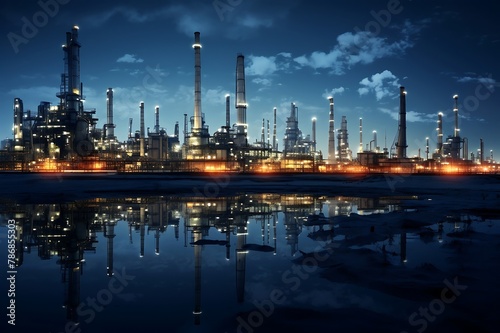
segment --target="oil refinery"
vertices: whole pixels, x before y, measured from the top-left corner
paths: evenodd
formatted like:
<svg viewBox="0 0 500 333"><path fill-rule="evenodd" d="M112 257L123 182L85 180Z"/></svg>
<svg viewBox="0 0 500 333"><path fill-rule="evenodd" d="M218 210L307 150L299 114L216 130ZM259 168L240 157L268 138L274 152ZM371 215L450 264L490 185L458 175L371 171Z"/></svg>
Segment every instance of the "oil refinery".
<svg viewBox="0 0 500 333"><path fill-rule="evenodd" d="M294 102L290 102L290 113L286 120L284 137L281 145L277 136L277 109L273 108L273 121L262 119L261 139L251 143L248 136L247 109L248 105L245 87L245 58L242 53L236 56L235 85L235 103L236 122L231 125L231 96L225 95L225 123L211 134L202 109L201 37L199 32L194 32L194 109L192 115L184 114L182 136L179 121L173 125L174 131L169 136L160 125L160 106L154 108L155 122L151 132L145 123L146 101L137 101L137 113L139 117L139 130L133 131L133 118L129 119L127 140L121 140L115 136L114 111L114 92L112 87L106 90L106 122L99 127L95 109L88 110L84 109L84 87L80 77L80 54L79 29L76 25L66 36L66 41L62 48L64 56L64 71L61 75L60 90L54 93L59 100L56 104L41 101L36 112L24 107L22 97L13 98L13 137L2 141L0 153L0 171L35 172L107 171L126 172L290 172L355 173L378 172L405 173L498 173L498 167L491 152L486 156L483 139L475 140L480 145L477 154L469 153L469 140L460 132L459 121L458 95L453 96L454 134L444 138L443 130L443 113L437 114L436 147L432 149L427 138L423 157L418 146L419 156L407 157L406 87L399 87L399 116L396 141L389 147L380 147L375 130L371 140L363 142L363 120L359 119L359 146L355 157L349 145L348 118L342 114L339 128L335 127L334 97L329 97L325 102L325 114L329 112L328 149L326 156L317 147L316 118L311 119L311 134L306 134L299 128L299 108Z"/></svg>

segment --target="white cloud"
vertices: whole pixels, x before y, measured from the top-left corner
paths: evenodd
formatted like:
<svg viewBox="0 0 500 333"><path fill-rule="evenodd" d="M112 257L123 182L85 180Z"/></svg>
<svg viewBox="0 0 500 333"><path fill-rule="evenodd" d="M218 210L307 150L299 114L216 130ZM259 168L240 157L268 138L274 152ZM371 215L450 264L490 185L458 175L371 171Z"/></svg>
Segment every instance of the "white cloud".
<svg viewBox="0 0 500 333"><path fill-rule="evenodd" d="M367 77L360 81L361 88L358 89L359 95L364 95L370 92L374 92L378 101L385 97L395 95L396 89L393 87L398 87L399 83L397 77L393 75L391 71L385 69L383 72L372 75L371 78Z"/></svg>
<svg viewBox="0 0 500 333"><path fill-rule="evenodd" d="M262 26L263 27L269 28L273 25L273 21L271 19L267 18L260 18L256 16L249 14L248 13L239 23L244 27L251 28L253 29L258 28Z"/></svg>
<svg viewBox="0 0 500 333"><path fill-rule="evenodd" d="M144 62L144 60L140 58L136 57L136 55L132 54L126 54L116 60L119 63L140 63Z"/></svg>
<svg viewBox="0 0 500 333"><path fill-rule="evenodd" d="M300 67L310 67L314 69L330 69L331 73L338 75L344 74L346 70L357 64L368 64L385 57L404 54L408 48L413 47L414 43L410 38L421 30L425 22L419 22L419 25L412 24L407 20L401 29L401 39L392 42L387 39L366 31L347 32L337 36L336 43L329 52L319 51L315 51L308 55L302 55L293 59Z"/></svg>
<svg viewBox="0 0 500 333"><path fill-rule="evenodd" d="M251 55L248 57L250 63L245 70L246 74L250 76L259 76L270 75L277 71L276 56L267 57L263 56L255 56Z"/></svg>
<svg viewBox="0 0 500 333"><path fill-rule="evenodd" d="M341 87L337 88L333 88L333 89L329 91L326 88L322 96L326 99L330 97L338 94L342 94L346 89L344 87Z"/></svg>
<svg viewBox="0 0 500 333"><path fill-rule="evenodd" d="M457 77L457 82L462 83L471 83L469 82L475 83L482 84L488 88L490 90L494 89L494 88L497 84L496 80L491 77L491 75L487 77L475 76L469 76Z"/></svg>
<svg viewBox="0 0 500 333"><path fill-rule="evenodd" d="M267 87L271 86L272 82L272 80L267 78L254 78L252 81L253 83L261 85Z"/></svg>

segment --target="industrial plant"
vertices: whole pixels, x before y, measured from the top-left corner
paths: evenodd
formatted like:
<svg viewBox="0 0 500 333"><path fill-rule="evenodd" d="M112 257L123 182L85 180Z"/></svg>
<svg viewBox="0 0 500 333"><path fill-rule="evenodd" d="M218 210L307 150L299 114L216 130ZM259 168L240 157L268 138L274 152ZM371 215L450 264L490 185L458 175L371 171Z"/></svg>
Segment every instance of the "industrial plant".
<svg viewBox="0 0 500 333"><path fill-rule="evenodd" d="M286 129L282 141L277 136L277 108L273 110L272 135L270 120L262 119L261 139L249 143L247 115L247 99L245 87L245 57L241 53L236 56L235 85L235 99L236 123L231 122L232 107L230 95L225 96L225 123L212 134L209 130L202 108L201 40L199 31L194 33L194 109L192 115L184 114L182 136L179 121L174 124L174 133L168 134L160 125L160 106L154 107L155 123L151 132L145 125L145 101L137 101L137 113L139 117L139 130L133 131L133 118L129 118L128 137L123 141L115 136L114 109L114 88L108 88L106 94L107 111L105 124L99 127L95 109L89 110L84 109L84 87L80 77L80 54L79 29L76 25L66 36L66 41L62 48L64 56L64 71L61 75L60 90L54 93L59 100L57 104L41 101L36 112L25 108L20 97L14 98L13 111L13 137L2 141L0 153L0 170L24 172L70 172L74 171L99 172L105 171L128 172L319 172L361 173L370 172L438 173L443 172L466 173L499 172L491 150L489 157L484 150L484 142L480 138L478 152L469 154L469 140L460 132L459 123L458 95L453 96L454 132L444 140L442 113L437 114L436 147L432 150L426 137L425 157L421 157L420 148L418 156L407 156L406 87L400 87L397 139L390 147L380 147L375 130L371 140L363 142L363 120L359 119L359 147L355 156L349 145L348 118L342 114L339 128L335 128L334 96L325 100L325 114L329 111L328 150L325 157L317 147L316 117L311 120L311 134L306 134L299 128L299 109L295 103L290 102L290 113L286 120Z"/></svg>

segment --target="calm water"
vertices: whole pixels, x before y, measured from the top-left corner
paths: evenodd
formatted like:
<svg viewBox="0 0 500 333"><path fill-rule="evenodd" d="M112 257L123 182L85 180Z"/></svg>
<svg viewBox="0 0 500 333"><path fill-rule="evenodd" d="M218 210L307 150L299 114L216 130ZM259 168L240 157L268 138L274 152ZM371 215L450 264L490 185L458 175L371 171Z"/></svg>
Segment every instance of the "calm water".
<svg viewBox="0 0 500 333"><path fill-rule="evenodd" d="M312 251L367 248L385 256L385 260L395 266L415 268L426 262L445 270L450 264L447 260L448 253L439 250L453 239L448 236L474 226L476 231L499 234L498 224L466 218L435 222L417 232L386 228L381 239L355 242L357 236L375 234L366 227L356 228L357 218L374 214L381 220L421 199L413 196L393 198L366 198L287 194L253 194L216 198L137 197L113 199L95 199L73 203L24 205L5 201L1 204L2 223L0 243L3 258L7 258L7 219L14 219L18 236L16 262L16 327L11 332L95 332L141 331L156 332L267 332L266 320L275 314L291 321L294 314L278 313L278 307L325 312L335 309L363 308L370 311L392 311L383 306L365 301L367 291L356 286L326 280L317 266L300 266L300 258ZM328 317L317 320L310 314L304 315L302 319L321 323L319 328L332 332ZM313 219L309 215L323 213L325 218Z"/></svg>

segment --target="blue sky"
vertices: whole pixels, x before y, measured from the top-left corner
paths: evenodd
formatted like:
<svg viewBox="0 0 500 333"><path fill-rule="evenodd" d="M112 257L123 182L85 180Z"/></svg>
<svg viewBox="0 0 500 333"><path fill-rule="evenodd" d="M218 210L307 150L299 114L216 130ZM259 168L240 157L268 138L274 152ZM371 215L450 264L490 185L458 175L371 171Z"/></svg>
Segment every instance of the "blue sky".
<svg viewBox="0 0 500 333"><path fill-rule="evenodd" d="M12 104L15 97L23 98L25 109L36 110L40 100L56 104L63 64L62 43L73 25L80 26L81 68L86 108L96 108L100 128L106 121L106 88L113 87L115 96L115 133L121 141L126 140L129 117L134 118L134 131L139 127L139 102L144 100L146 107L146 127L154 128L154 106L160 105L160 125L172 134L175 122L183 123L183 114L193 115L194 57L192 47L194 31L201 31L202 55L202 110L212 133L225 123L225 94L230 93L234 104L236 55L245 54L249 130L250 140L260 139L262 118L272 120L272 107L278 107L278 135L281 147L290 103L295 102L299 108L299 127L305 135L311 133L311 117L318 118L318 147L326 156L329 106L326 96L333 94L335 99L335 127L339 129L341 116L347 116L350 148L356 153L359 145L359 117L363 118L365 144L371 140L372 131L377 130L379 145L391 147L396 136L399 86L404 85L407 91L408 131L408 155L415 155L420 147L424 157L425 137L430 137L431 149L435 149L437 112L444 112L444 137L453 133L453 94L459 94L461 134L469 139L469 152L476 152L481 137L485 142L485 149L500 153L500 143L498 130L500 93L498 60L500 56L500 31L496 23L494 1L353 1L251 0L120 1L43 0L1 3L1 31L0 138L12 137ZM26 22L35 23L36 31L22 30ZM231 115L233 123L237 114L233 107Z"/></svg>

